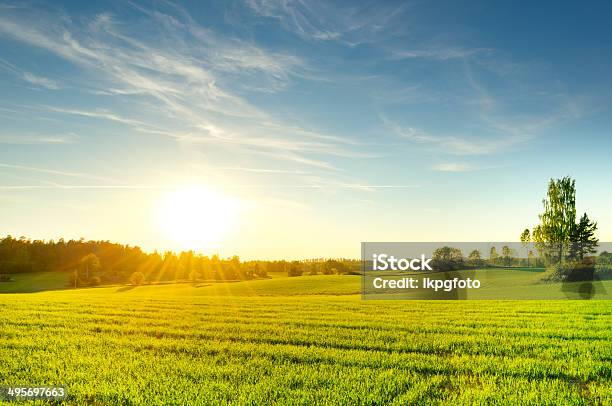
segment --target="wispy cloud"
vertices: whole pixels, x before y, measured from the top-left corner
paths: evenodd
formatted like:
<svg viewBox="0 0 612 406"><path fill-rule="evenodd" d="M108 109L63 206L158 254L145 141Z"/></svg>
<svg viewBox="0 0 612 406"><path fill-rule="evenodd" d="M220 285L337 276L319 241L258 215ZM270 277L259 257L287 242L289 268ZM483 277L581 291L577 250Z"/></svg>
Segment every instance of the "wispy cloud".
<svg viewBox="0 0 612 406"><path fill-rule="evenodd" d="M46 88L52 90L56 90L61 89L57 82L47 78L35 75L29 72L24 72L22 76L21 75L22 79L34 85Z"/></svg>
<svg viewBox="0 0 612 406"><path fill-rule="evenodd" d="M42 87L51 90L59 90L60 88L59 84L55 81L48 78L33 74L33 73L22 70L5 60L0 57L0 68L29 83L38 87Z"/></svg>
<svg viewBox="0 0 612 406"><path fill-rule="evenodd" d="M108 110L106 109L100 109L91 111L85 110L62 108L50 106L44 106L43 109L51 112L85 117L110 121L126 125L139 132L160 135L178 139L185 138L180 134L171 130L167 130L158 126L152 125L144 121L126 117Z"/></svg>
<svg viewBox="0 0 612 406"><path fill-rule="evenodd" d="M171 189L171 187L140 185L67 185L54 183L56 184L40 185L0 185L0 190L52 190L56 189L79 190L94 190L98 189L102 190L106 189L113 190L111 189L124 190L148 190Z"/></svg>
<svg viewBox="0 0 612 406"><path fill-rule="evenodd" d="M79 136L73 133L63 134L59 135L53 134L0 134L0 144L26 144L24 145L33 144L70 144L78 142Z"/></svg>
<svg viewBox="0 0 612 406"><path fill-rule="evenodd" d="M416 50L393 50L391 53L393 59L413 59L417 58L438 60L442 61L454 59L463 59L477 54L491 51L490 49L484 48L473 48L443 47L439 48L435 46L430 49Z"/></svg>
<svg viewBox="0 0 612 406"><path fill-rule="evenodd" d="M544 103L546 107L544 112L538 112L530 114L504 114L502 102L493 96L485 86L479 82L470 65L464 64L467 83L476 96L476 112L482 122L491 129L511 137L520 142L529 141L541 130L563 121L579 118L584 114L584 108L578 99L561 94L546 98ZM530 99L534 96L529 94Z"/></svg>
<svg viewBox="0 0 612 406"><path fill-rule="evenodd" d="M251 0L247 0L247 3L255 13L261 16L277 19L286 29L294 33L305 39L321 41L338 39L342 34L332 27L326 20L332 14L329 5L322 2L302 1Z"/></svg>
<svg viewBox="0 0 612 406"><path fill-rule="evenodd" d="M502 136L493 136L477 138L473 137L471 138L453 135L435 135L420 129L409 127L404 127L382 116L381 118L386 127L394 134L411 142L428 146L433 148L440 153L459 155L486 155L496 153L520 143L524 141L522 137Z"/></svg>
<svg viewBox="0 0 612 406"><path fill-rule="evenodd" d="M294 174L301 178L316 172L340 183L362 185L366 183L344 179L343 160L375 157L376 147L365 146L363 134L342 134L288 119L291 115L264 103L255 103L254 92L282 92L299 82L314 76L310 60L288 51L271 50L248 39L252 36L220 35L212 29L198 23L180 6L162 2L151 8L131 3L130 24L109 12L90 17L70 18L61 13L25 7L7 8L0 15L0 35L46 51L79 67L83 84L78 89L86 92L93 102L80 105L60 102L51 106L34 106L56 119L68 115L120 124L129 128L128 134L143 134L170 138L184 146L211 156L218 152L275 161L280 166L254 163L253 168L228 162L225 170ZM385 129L403 140L443 154L460 155L486 155L498 153L531 141L540 130L555 123L564 115L573 114L569 109L542 115L523 116L507 114L497 100L469 69L473 57L495 53L487 48L440 45L425 47L417 41L405 43L411 46L402 50L388 45L385 40L400 34L414 22L410 17L410 5L380 5L376 3L342 8L332 3L316 1L249 0L249 14L257 20L272 19L313 46L325 46L325 42L334 41L346 46L365 43L377 45L373 57L388 64L390 58L407 60L424 59L428 63L459 59L466 65L465 88L455 94L447 89L436 91L428 77L418 82L399 77L399 73L384 75L385 87L374 81L365 86L368 100L358 100L356 107L363 107L372 100L379 105L432 102L442 97L462 99L456 112L471 109L468 130L441 130L404 121L382 118ZM0 143L75 143L76 136L0 135ZM30 83L50 89L60 84L48 78L22 71L6 61L2 66ZM370 69L346 74L362 84L361 77L374 77L379 74Z"/></svg>
<svg viewBox="0 0 612 406"><path fill-rule="evenodd" d="M263 185L245 184L227 185L223 188L232 189L267 189L271 190L276 189L318 189L322 190L351 189L366 191L373 191L376 189L409 189L420 188L420 185L383 184L335 183L337 184L293 184ZM0 185L0 190L51 190L56 189L79 190L146 190L175 190L177 186L163 185L75 185L53 183L44 185Z"/></svg>
<svg viewBox="0 0 612 406"><path fill-rule="evenodd" d="M0 163L0 168L4 168L22 171L26 171L54 175L58 175L63 177L78 178L91 180L108 181L113 179L105 177L100 176L82 172L70 172L45 168L11 164L4 163Z"/></svg>
<svg viewBox="0 0 612 406"><path fill-rule="evenodd" d="M545 108L536 112L523 112L514 105L507 106L508 102L498 97L479 81L472 70L470 63L463 63L467 88L471 96L462 101L464 113L470 116L470 127L475 128L469 132L453 132L430 131L417 127L402 125L382 115L379 116L386 128L397 136L416 144L421 144L440 154L465 155L488 155L500 153L533 142L545 129L564 121L580 117L583 113L583 105L573 98L563 96L546 99ZM440 170L455 171L466 168L450 166ZM520 94L516 98L520 100Z"/></svg>
<svg viewBox="0 0 612 406"><path fill-rule="evenodd" d="M317 0L247 0L246 3L256 15L277 20L285 30L294 34L305 40L317 42L326 41L338 41L351 46L367 43L372 43L385 36L389 37L405 29L405 24L394 24L409 8L409 4L405 3L398 5L386 5L380 2L374 2L368 5L352 5L341 7L335 3Z"/></svg>
<svg viewBox="0 0 612 406"><path fill-rule="evenodd" d="M122 25L112 14L104 13L84 22L64 18L57 14L31 9L9 10L0 17L0 34L48 51L82 67L93 80L87 83L92 92L138 102L139 118L128 117L108 107L86 109L69 106L46 107L49 112L107 120L123 124L139 132L170 137L186 143L231 147L255 154L267 152L274 158L290 161L295 165L305 165L323 168L333 166L321 156L356 156L358 147L355 142L338 135L303 128L293 123L289 123L254 105L242 94L246 91L257 91L263 86L268 91L280 91L295 78L305 73L305 63L295 55L270 51L243 40L219 35L195 22L181 7L165 4L166 11L131 5L143 15L142 24ZM147 41L130 27L146 27Z"/></svg>
<svg viewBox="0 0 612 406"><path fill-rule="evenodd" d="M124 124L135 126L140 126L138 125L146 126L147 124L141 121L123 117L117 114L111 112L107 110L101 110L89 111L83 110L62 108L49 106L44 107L50 111L60 113L83 116L87 117L103 119L118 122Z"/></svg>
<svg viewBox="0 0 612 406"><path fill-rule="evenodd" d="M433 166L431 170L442 172L468 172L476 170L471 164L462 162L450 162L448 163L440 163Z"/></svg>
<svg viewBox="0 0 612 406"><path fill-rule="evenodd" d="M240 167L216 167L215 169L234 171L246 172L272 174L282 174L303 175L310 174L311 172L296 170L286 170L278 169L262 168Z"/></svg>

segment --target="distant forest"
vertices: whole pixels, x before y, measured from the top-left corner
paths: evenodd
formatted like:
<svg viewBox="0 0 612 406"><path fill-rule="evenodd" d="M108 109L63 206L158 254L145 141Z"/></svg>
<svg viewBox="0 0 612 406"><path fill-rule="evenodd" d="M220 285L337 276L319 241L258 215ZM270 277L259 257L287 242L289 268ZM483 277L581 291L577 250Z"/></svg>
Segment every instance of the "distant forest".
<svg viewBox="0 0 612 406"><path fill-rule="evenodd" d="M172 251L147 253L137 246L124 245L107 241L64 240L60 239L56 241L31 240L24 237L16 238L8 236L0 240L0 275L7 279L7 274L45 271L70 272L70 282L76 286L87 286L101 284L130 282L134 284L181 280L215 280L220 281L243 280L268 277L268 273L285 273L291 276L300 276L304 274L343 274L360 273L360 261L345 259L316 259L300 261L242 261L236 256L229 258L221 258L217 255L209 256L200 255L192 251L184 251L177 254Z"/></svg>

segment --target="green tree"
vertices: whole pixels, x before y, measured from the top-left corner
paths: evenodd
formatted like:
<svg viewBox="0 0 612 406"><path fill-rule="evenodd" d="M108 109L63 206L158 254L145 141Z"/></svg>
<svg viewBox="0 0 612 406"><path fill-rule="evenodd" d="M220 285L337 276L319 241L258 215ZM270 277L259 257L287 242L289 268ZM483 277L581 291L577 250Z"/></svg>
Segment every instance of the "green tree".
<svg viewBox="0 0 612 406"><path fill-rule="evenodd" d="M340 260L334 259L327 259L329 260L325 261L324 266L328 271L328 273L322 272L327 275L330 274L345 274L349 272L349 268Z"/></svg>
<svg viewBox="0 0 612 406"><path fill-rule="evenodd" d="M448 246L444 246L435 250L432 255L432 264L435 270L453 270L461 268L463 264L463 256L461 250Z"/></svg>
<svg viewBox="0 0 612 406"><path fill-rule="evenodd" d="M134 272L130 277L130 283L133 285L141 285L144 281L145 277L143 273L141 272Z"/></svg>
<svg viewBox="0 0 612 406"><path fill-rule="evenodd" d="M565 252L571 240L572 231L575 227L576 215L576 203L575 198L576 194L575 181L569 177L565 177L561 179L551 179L548 186L547 196L543 201L544 211L539 216L540 220L540 224L535 227L532 234L533 240L538 243L538 246L549 260L559 263L563 261Z"/></svg>
<svg viewBox="0 0 612 406"><path fill-rule="evenodd" d="M534 263L532 264L537 265L534 261L535 256L532 250L529 250L528 253L527 257L528 267L530 266L530 263Z"/></svg>
<svg viewBox="0 0 612 406"><path fill-rule="evenodd" d="M302 276L303 272L303 268L301 263L298 261L292 261L290 266L287 272L288 272L288 276L293 277L298 276Z"/></svg>
<svg viewBox="0 0 612 406"><path fill-rule="evenodd" d="M590 220L586 213L584 213L572 231L571 240L570 251L568 255L569 258L575 260L583 260L585 256L596 252L599 240L594 236L597 229L597 223Z"/></svg>
<svg viewBox="0 0 612 406"><path fill-rule="evenodd" d="M468 256L468 262L471 266L478 267L482 266L482 259L481 254L479 250L475 249L476 250L471 251L469 255Z"/></svg>
<svg viewBox="0 0 612 406"><path fill-rule="evenodd" d="M531 236L530 231L527 227L521 234L520 236L520 240L522 245L527 250L531 241ZM530 264L530 259L528 254L527 256L527 265L529 268Z"/></svg>
<svg viewBox="0 0 612 406"><path fill-rule="evenodd" d="M511 266L513 261L513 258L515 254L515 251L510 248L509 246L505 245L502 248L502 258L505 266Z"/></svg>
<svg viewBox="0 0 612 406"><path fill-rule="evenodd" d="M81 258L79 262L79 274L81 275L85 274L85 279L88 280L90 279L90 273L98 272L101 268L101 264L99 258L95 254L91 253Z"/></svg>
<svg viewBox="0 0 612 406"><path fill-rule="evenodd" d="M499 254L498 254L495 246L494 246L490 248L489 260L491 265L496 265L497 262L499 257Z"/></svg>

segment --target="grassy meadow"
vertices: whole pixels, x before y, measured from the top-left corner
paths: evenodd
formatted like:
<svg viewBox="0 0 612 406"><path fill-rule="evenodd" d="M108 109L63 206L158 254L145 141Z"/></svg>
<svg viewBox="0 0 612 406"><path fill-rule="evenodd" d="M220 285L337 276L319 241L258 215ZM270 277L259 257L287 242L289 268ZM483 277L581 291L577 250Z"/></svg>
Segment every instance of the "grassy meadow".
<svg viewBox="0 0 612 406"><path fill-rule="evenodd" d="M65 289L69 287L69 272L33 272L31 273L16 273L10 274L10 281L6 281L0 282L0 293L20 293L44 291L48 290Z"/></svg>
<svg viewBox="0 0 612 406"><path fill-rule="evenodd" d="M398 404L467 403L612 404L612 303L605 301L362 301L359 295L360 276L308 276L233 283L111 287L0 295L0 384L64 384L69 392L68 404L314 404Z"/></svg>

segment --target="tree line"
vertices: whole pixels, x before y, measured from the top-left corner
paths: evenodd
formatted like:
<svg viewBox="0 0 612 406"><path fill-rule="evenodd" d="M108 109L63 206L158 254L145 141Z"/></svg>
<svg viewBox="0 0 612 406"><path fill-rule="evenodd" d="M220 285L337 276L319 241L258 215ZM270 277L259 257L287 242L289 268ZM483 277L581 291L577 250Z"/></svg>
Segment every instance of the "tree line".
<svg viewBox="0 0 612 406"><path fill-rule="evenodd" d="M198 281L220 281L247 280L268 277L268 273L283 273L293 276L324 274L324 275L358 273L360 269L360 262L356 260L340 259L316 259L300 261L279 260L275 261L241 261L239 257L222 258L217 255L207 256L188 251L177 253L171 251L147 253L138 247L103 241L67 240L31 240L24 237L16 238L8 236L0 240L0 280L8 280L8 274L46 271L69 272L70 284L74 286L88 286L101 284L129 282L135 284L185 280Z"/></svg>
<svg viewBox="0 0 612 406"><path fill-rule="evenodd" d="M432 255L432 264L436 270L447 271L465 269L472 269L486 267L540 267L545 265L531 250L525 257L520 257L516 250L507 245L503 245L498 252L497 246L491 246L487 253L483 254L479 249L473 249L465 258L462 251L458 248L445 246L435 249Z"/></svg>

